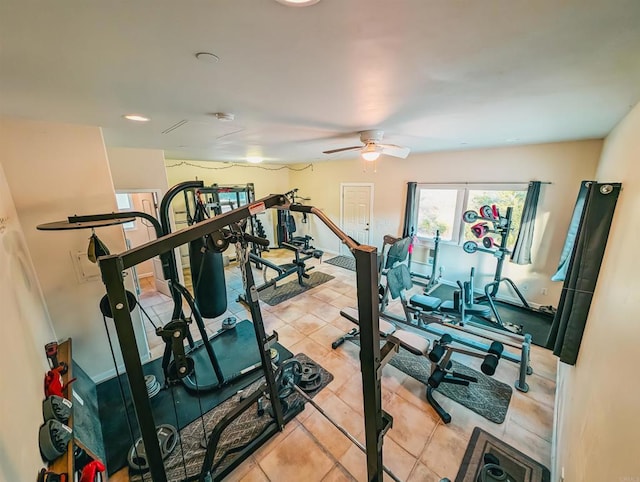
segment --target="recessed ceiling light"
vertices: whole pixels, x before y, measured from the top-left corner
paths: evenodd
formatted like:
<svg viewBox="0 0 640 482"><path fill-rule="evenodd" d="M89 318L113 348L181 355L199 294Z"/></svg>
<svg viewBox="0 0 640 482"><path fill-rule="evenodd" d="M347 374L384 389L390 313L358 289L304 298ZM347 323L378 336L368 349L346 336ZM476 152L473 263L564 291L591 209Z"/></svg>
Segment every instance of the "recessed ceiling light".
<svg viewBox="0 0 640 482"><path fill-rule="evenodd" d="M319 2L321 0L275 0L279 3L287 6L298 7L304 7L313 5Z"/></svg>
<svg viewBox="0 0 640 482"><path fill-rule="evenodd" d="M197 59L204 62L211 63L216 63L219 61L219 57L212 53L208 52L199 52L195 54L196 59Z"/></svg>
<svg viewBox="0 0 640 482"><path fill-rule="evenodd" d="M150 118L148 117L137 114L128 114L123 116L126 119L131 121L142 122L146 122L150 121Z"/></svg>
<svg viewBox="0 0 640 482"><path fill-rule="evenodd" d="M263 158L258 156L249 156L246 158L247 162L256 164L259 163L263 162Z"/></svg>

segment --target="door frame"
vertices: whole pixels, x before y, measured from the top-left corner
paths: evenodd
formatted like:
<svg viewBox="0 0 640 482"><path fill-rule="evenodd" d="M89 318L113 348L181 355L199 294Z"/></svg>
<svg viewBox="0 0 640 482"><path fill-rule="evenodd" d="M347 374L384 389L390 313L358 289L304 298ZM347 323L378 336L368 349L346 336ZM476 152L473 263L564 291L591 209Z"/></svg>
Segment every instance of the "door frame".
<svg viewBox="0 0 640 482"><path fill-rule="evenodd" d="M370 211L369 215L370 219L369 234L369 239L368 241L371 245L371 226L373 222L374 214L373 206L374 204L374 192L375 184L368 182L345 182L340 184L340 225L341 229L344 228L344 191L345 187L359 187L366 186L370 187L370 198L369 203L370 207ZM341 243L339 247L339 250L341 253L343 244Z"/></svg>
<svg viewBox="0 0 640 482"><path fill-rule="evenodd" d="M156 203L156 206L154 206L156 212L152 215L160 222L159 209L163 193L161 189L157 188L139 188L137 189L115 189L115 194L153 194L154 199ZM177 260L178 266L181 266L179 256L177 256ZM126 234L123 227L123 233L126 239ZM155 268L154 270L154 278L156 277ZM159 274L163 277L163 272ZM179 268L179 272L181 272L181 268ZM153 233L155 237L155 230ZM139 285L135 288L138 289Z"/></svg>

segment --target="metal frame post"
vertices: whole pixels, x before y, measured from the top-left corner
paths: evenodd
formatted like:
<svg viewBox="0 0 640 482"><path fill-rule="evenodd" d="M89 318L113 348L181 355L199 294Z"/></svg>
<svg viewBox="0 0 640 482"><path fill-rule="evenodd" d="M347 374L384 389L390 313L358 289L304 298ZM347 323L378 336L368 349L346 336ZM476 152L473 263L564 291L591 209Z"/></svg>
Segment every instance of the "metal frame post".
<svg viewBox="0 0 640 482"><path fill-rule="evenodd" d="M381 358L380 353L379 319L377 277L377 248L369 246L358 246L353 251L356 262L358 305L361 347L360 352L361 371L362 375L365 425L365 435L368 482L382 482L383 478L382 447L383 443L383 435L386 430L381 401L381 383L379 371Z"/></svg>
<svg viewBox="0 0 640 482"><path fill-rule="evenodd" d="M135 411L149 464L151 476L154 482L167 482L162 455L156 433L156 426L146 388L142 366L136 342L122 275L123 267L122 259L116 255L100 258L99 263L105 285L122 354L134 404Z"/></svg>

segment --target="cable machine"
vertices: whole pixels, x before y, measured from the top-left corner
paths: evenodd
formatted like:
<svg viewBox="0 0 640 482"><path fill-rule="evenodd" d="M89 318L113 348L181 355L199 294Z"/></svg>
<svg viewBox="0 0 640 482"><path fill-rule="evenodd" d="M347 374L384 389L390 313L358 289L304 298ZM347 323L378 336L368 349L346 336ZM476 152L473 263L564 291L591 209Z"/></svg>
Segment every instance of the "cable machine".
<svg viewBox="0 0 640 482"><path fill-rule="evenodd" d="M165 235L155 241L119 254L98 258L124 362L134 407L145 448L153 482L164 482L168 481L162 453L156 433L156 427L134 334L122 272L136 264L171 251L181 245L209 235L215 245L236 244L242 262L246 296L251 302L251 313L260 352L265 382L263 389L268 394L273 406L274 418L268 429L262 433L238 455L235 463L230 465L224 473L214 475L218 481L272 436L283 428L289 416L285 417L278 396L279 383L272 367L269 351L274 339L266 335L247 254L248 242L260 242L255 237L243 232L239 227L243 220L267 209L279 206L292 211L316 215L353 253L356 261L357 293L361 335L361 350L360 359L363 384L366 452L368 481L383 481L382 448L383 436L391 426L392 418L381 408L381 364L390 348L380 347L377 275L377 251L375 247L359 245L344 233L320 211L310 206L289 205L284 195L271 195L255 202L193 225L180 231ZM196 480L204 482L213 479L207 468L211 450L208 446L203 470ZM248 399L240 403L229 417L238 416L250 406ZM177 376L189 372L188 365L178 364ZM214 443L216 437L212 436L208 443ZM219 423L230 423L227 418ZM222 427L216 426L215 433ZM174 348L179 350L179 343Z"/></svg>

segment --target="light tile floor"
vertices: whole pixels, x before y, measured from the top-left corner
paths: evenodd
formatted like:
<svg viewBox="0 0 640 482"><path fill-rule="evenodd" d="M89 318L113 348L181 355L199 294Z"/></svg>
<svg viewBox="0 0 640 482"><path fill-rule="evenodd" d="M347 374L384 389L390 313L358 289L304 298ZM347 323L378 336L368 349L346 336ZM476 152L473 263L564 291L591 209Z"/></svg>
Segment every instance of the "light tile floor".
<svg viewBox="0 0 640 482"><path fill-rule="evenodd" d="M452 422L445 426L426 401L424 385L388 364L383 371L383 408L394 417L394 425L385 438L383 455L385 464L401 479L409 481L438 481L444 477L454 479L474 427L479 426L549 467L551 459L551 443L556 372L556 360L549 351L535 346L531 348L534 373L527 379L531 390L525 394L514 390L505 422L498 426L450 399L440 397L442 404L452 415ZM264 323L268 333L275 329L280 337L280 343L294 353L304 352L331 372L335 378L316 398L317 402L363 444L362 394L357 345L346 343L336 350L331 350L331 342L353 326L338 314L341 308L356 305L355 272L313 260L319 270L334 276L333 280L273 307L261 302ZM358 481L366 479L365 455L341 434L312 407L308 406L297 418L234 471L227 480L236 481ZM234 315L240 319L249 318L246 308L235 300L242 290L242 277L237 265L231 264L226 273L229 305L227 312L214 320L206 320L207 330L213 333L227 316ZM171 301L152 290L151 280L142 279L141 303L156 323L164 324L169 321L172 309ZM512 386L518 374L518 366L503 361L494 376ZM162 355L163 345L146 321L151 353L154 358ZM290 255L284 250L273 250L268 256L280 262L287 262ZM479 370L480 359L455 356L464 363ZM256 282L261 283L262 273L255 272Z"/></svg>

